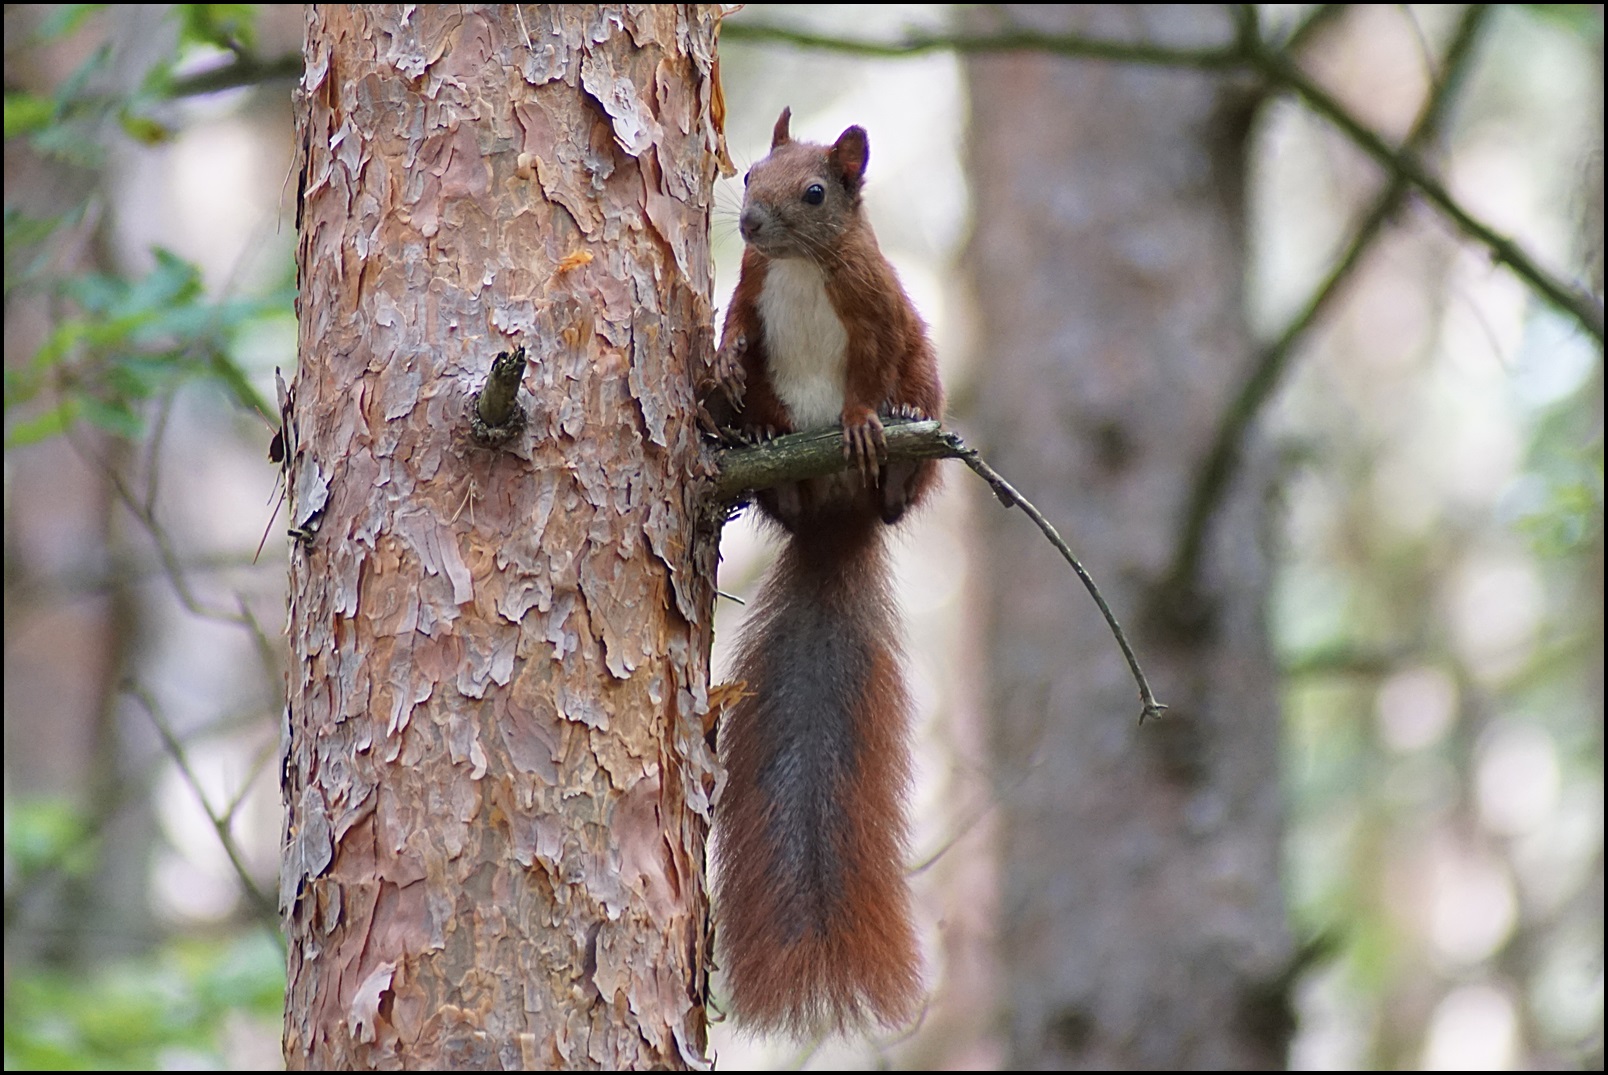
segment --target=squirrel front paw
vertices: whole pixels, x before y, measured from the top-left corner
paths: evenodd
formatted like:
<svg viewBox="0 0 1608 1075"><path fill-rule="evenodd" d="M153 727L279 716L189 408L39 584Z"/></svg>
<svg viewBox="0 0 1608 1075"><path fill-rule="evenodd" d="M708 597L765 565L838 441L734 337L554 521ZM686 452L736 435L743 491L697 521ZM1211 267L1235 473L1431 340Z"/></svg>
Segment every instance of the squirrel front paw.
<svg viewBox="0 0 1608 1075"><path fill-rule="evenodd" d="M746 388L746 373L742 360L747 348L746 336L734 332L716 352L706 375L697 387L698 422L708 436L730 446L742 442L731 431L738 423Z"/></svg>
<svg viewBox="0 0 1608 1075"><path fill-rule="evenodd" d="M746 375L742 360L748 348L746 335L739 332L724 341L716 353L712 366L709 387L720 391L734 410L740 411L746 388Z"/></svg>
<svg viewBox="0 0 1608 1075"><path fill-rule="evenodd" d="M857 467L868 485L877 485L879 470L886 457L886 440L882 424L876 413L868 407L845 408L842 417L843 447L845 458Z"/></svg>

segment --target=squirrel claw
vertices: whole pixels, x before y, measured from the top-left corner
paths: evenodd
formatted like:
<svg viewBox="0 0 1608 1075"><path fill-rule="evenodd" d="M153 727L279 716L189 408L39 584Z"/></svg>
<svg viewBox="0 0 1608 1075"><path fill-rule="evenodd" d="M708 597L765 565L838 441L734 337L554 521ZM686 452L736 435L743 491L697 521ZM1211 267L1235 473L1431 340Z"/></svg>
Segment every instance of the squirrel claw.
<svg viewBox="0 0 1608 1075"><path fill-rule="evenodd" d="M696 412L695 419L701 431L708 437L718 440L724 440L724 434L718 423L708 410L701 398L696 404Z"/></svg>
<svg viewBox="0 0 1608 1075"><path fill-rule="evenodd" d="M855 465L868 485L876 486L881 467L886 458L886 440L881 421L874 412L867 409L863 413L845 414L843 422L843 448L845 458Z"/></svg>
<svg viewBox="0 0 1608 1075"><path fill-rule="evenodd" d="M747 340L744 334L738 333L735 337L723 343L716 353L712 367L709 385L720 390L734 410L741 410L746 387L746 373L741 361L747 350Z"/></svg>
<svg viewBox="0 0 1608 1075"><path fill-rule="evenodd" d="M918 421L928 420L930 416L915 404L901 403L893 405L888 411L889 417Z"/></svg>

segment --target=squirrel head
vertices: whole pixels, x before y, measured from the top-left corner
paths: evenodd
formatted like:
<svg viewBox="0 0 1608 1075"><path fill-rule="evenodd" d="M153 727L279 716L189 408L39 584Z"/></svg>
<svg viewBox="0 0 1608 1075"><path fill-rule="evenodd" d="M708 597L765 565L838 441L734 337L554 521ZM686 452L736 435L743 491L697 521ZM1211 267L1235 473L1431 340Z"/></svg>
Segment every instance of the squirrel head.
<svg viewBox="0 0 1608 1075"><path fill-rule="evenodd" d="M774 127L770 153L745 174L745 199L739 227L747 244L770 257L807 257L822 263L828 261L844 233L862 225L861 194L869 152L866 130L858 126L847 127L832 146L794 141L790 132L790 108L784 108Z"/></svg>

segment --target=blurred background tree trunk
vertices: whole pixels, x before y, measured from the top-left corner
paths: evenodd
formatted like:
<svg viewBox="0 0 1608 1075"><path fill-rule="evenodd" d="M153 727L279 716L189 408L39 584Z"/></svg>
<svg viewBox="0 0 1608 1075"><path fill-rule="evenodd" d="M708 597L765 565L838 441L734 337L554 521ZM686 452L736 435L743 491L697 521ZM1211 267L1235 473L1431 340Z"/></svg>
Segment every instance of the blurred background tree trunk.
<svg viewBox="0 0 1608 1075"><path fill-rule="evenodd" d="M1003 872L999 923L1012 1068L1176 1069L1282 1067L1292 1023L1285 991L1292 953L1280 885L1279 710L1264 611L1270 577L1265 532L1268 469L1256 451L1214 515L1194 594L1165 589L1191 481L1251 357L1244 311L1243 155L1251 103L1220 77L1023 53L968 60L971 112L969 169L977 215L966 265L978 303L976 424L983 452L1061 528L1126 625L1168 716L1139 728L1136 689L1105 623L1053 551L1017 513L983 512L982 571ZM1222 9L1094 6L1064 8L1012 5L1002 21L1038 29L1203 46L1232 36Z"/></svg>
<svg viewBox="0 0 1608 1075"><path fill-rule="evenodd" d="M54 867L32 875L33 861L18 863L7 881L7 955L73 969L146 948L157 929L149 888L157 825L144 786L161 753L150 719L120 698L124 680L154 663L150 638L161 620L122 551L147 536L117 511L118 487L138 487L142 462L127 441L86 423L65 436L7 451L5 482L6 636L4 682L7 825L27 834L98 841L92 869ZM143 252L129 249L111 213L77 214L79 204L117 205L148 176L129 166L134 154L110 122L98 131L97 150L111 160L104 173L76 168L7 139L5 205L23 219L72 221L60 271L113 274L139 264ZM139 4L111 9L104 58L87 81L92 91L115 97L134 93L156 58L175 48L176 29ZM9 244L4 325L7 377L23 370L56 326L65 302L53 294L45 302L13 280ZM92 43L78 40L40 42L7 55L8 87L46 87L84 65ZM6 39L33 40L53 12L48 5L9 5L5 12ZM30 835L17 836L30 861L41 851Z"/></svg>
<svg viewBox="0 0 1608 1075"><path fill-rule="evenodd" d="M307 533L292 553L290 714L284 773L288 815L282 893L291 938L284 1050L290 1067L680 1068L704 1053L706 917L702 863L714 764L704 739L713 549L692 539L699 447L688 366L710 351L708 209L715 168L711 126L712 8L454 7L310 9L301 107L300 346L289 447L292 524ZM530 422L503 450L487 450L468 439L469 411L495 352L529 346L522 398Z"/></svg>

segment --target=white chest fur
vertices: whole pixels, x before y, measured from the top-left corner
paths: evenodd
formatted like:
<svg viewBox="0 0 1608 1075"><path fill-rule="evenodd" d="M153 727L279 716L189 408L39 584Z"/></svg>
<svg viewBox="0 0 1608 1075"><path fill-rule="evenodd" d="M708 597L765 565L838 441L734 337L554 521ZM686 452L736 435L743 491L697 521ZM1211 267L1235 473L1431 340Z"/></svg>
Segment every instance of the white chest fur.
<svg viewBox="0 0 1608 1075"><path fill-rule="evenodd" d="M845 392L846 332L827 295L823 273L813 262L802 259L776 259L769 262L757 308L764 327L771 384L799 430L830 427L840 421Z"/></svg>

